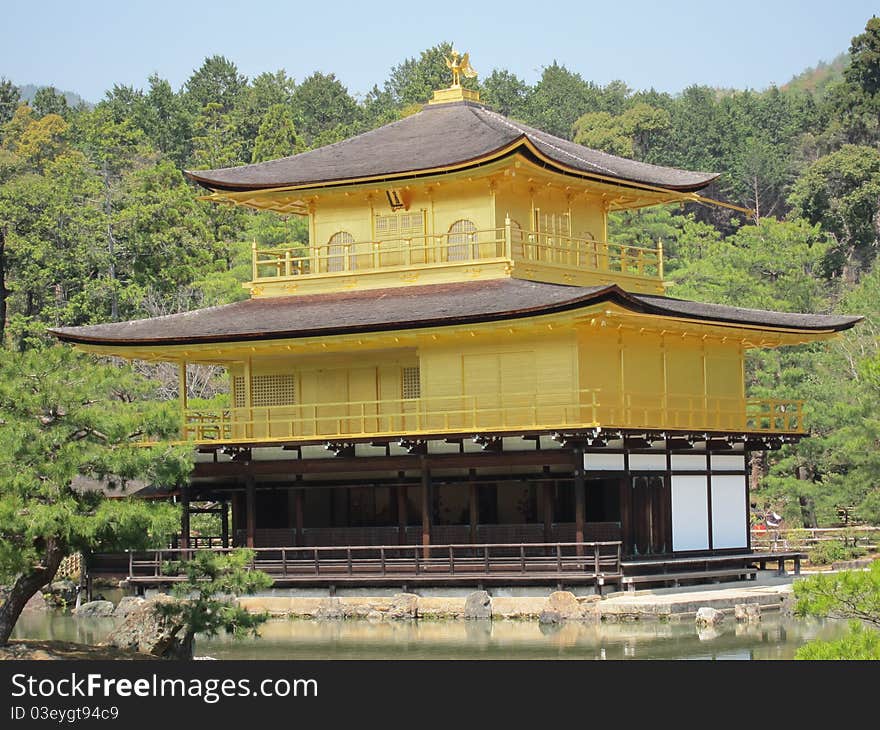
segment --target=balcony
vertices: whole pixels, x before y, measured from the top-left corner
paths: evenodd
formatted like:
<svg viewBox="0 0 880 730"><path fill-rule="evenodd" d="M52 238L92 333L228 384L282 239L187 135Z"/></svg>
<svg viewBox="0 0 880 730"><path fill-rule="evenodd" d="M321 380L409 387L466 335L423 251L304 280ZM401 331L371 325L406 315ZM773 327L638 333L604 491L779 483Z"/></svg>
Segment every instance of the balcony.
<svg viewBox="0 0 880 730"><path fill-rule="evenodd" d="M804 434L802 401L726 398L691 396L656 396L632 394L604 398L598 390L582 390L563 393L526 393L503 396L490 395L304 404L291 406L207 409L185 409L182 415L182 439L196 443L225 442L235 443L258 442L320 441L350 438L407 437L494 432L510 433L584 429L598 427L605 429L632 428L774 434Z"/></svg>
<svg viewBox="0 0 880 730"><path fill-rule="evenodd" d="M448 281L452 278L481 276L488 278L511 275L530 279L587 286L615 282L629 290L647 293L662 293L663 263L662 245L646 248L538 232L527 232L508 225L501 228L373 241L354 241L320 245L260 249L254 246L252 253L252 280L248 285L255 296L355 287L362 288Z"/></svg>

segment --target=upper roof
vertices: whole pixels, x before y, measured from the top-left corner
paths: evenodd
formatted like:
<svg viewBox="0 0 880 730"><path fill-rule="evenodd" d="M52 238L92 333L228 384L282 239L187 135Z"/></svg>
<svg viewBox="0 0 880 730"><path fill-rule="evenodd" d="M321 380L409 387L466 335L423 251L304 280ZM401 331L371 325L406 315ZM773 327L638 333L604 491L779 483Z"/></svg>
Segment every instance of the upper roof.
<svg viewBox="0 0 880 730"><path fill-rule="evenodd" d="M515 319L576 309L603 302L615 302L629 311L733 325L753 325L769 330L838 331L850 328L862 318L857 316L784 313L693 302L659 296L631 294L617 286L577 287L506 278L494 280L351 292L254 299L189 312L139 320L49 330L62 340L80 344L125 346L146 345L171 345L295 338L408 329Z"/></svg>
<svg viewBox="0 0 880 730"><path fill-rule="evenodd" d="M426 174L433 170L468 166L490 156L520 151L556 166L563 172L616 180L676 191L691 192L704 188L717 177L717 173L695 172L638 162L591 149L511 120L477 103L463 101L427 105L418 113L343 141L296 155L262 163L212 170L186 171L188 177L209 189L229 191L295 187L377 178L405 174Z"/></svg>

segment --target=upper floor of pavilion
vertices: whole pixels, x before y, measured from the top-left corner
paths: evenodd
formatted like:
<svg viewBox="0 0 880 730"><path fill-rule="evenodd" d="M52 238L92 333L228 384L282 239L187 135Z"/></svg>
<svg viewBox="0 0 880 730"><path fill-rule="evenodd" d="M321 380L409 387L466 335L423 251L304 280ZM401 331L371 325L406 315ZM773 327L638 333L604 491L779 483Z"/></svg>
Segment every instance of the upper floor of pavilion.
<svg viewBox="0 0 880 730"><path fill-rule="evenodd" d="M608 213L677 201L702 200L698 193L718 176L713 173L688 171L634 161L591 149L511 120L479 103L478 93L455 86L435 93L435 99L413 115L343 141L286 158L232 168L187 172L188 177L211 191L208 200L309 218L309 241L265 250L254 246L252 280L245 284L255 298L513 277L548 283L588 286L617 285L630 292L663 294L663 243L642 247L617 244L608 240Z"/></svg>

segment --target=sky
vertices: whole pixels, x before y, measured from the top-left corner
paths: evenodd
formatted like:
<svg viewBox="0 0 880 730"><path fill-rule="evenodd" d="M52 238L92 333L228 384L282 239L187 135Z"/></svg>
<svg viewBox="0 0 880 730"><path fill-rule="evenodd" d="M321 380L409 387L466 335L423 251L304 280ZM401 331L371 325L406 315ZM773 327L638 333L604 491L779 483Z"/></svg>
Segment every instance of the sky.
<svg viewBox="0 0 880 730"><path fill-rule="evenodd" d="M531 84L539 79L542 68L556 61L597 84L620 78L635 90L653 88L674 93L694 83L720 87L761 89L785 82L803 70L848 49L851 38L862 32L868 19L878 12L877 0L742 0L732 3L661 0L549 1L483 0L455 3L376 2L263 0L198 2L158 0L44 0L38 2L0 0L0 21L6 28L0 48L0 74L19 84L53 85L95 103L115 84L143 88L154 71L178 89L207 56L221 54L232 60L247 77L282 68L298 82L316 70L335 74L356 96L385 81L392 67L443 41L453 42L459 51L469 51L472 65L483 76L503 67Z"/></svg>

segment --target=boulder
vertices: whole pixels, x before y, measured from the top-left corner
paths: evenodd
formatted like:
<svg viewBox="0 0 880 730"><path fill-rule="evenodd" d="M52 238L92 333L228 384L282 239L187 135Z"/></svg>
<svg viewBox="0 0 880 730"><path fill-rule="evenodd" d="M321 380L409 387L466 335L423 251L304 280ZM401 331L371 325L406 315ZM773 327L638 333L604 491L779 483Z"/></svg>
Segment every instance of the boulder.
<svg viewBox="0 0 880 730"><path fill-rule="evenodd" d="M409 593L400 593L393 596L388 610L386 613L386 618L394 620L406 620L418 618L418 608L419 596Z"/></svg>
<svg viewBox="0 0 880 730"><path fill-rule="evenodd" d="M735 604L734 609L734 615L737 622L743 622L752 623L761 621L761 609L759 604Z"/></svg>
<svg viewBox="0 0 880 730"><path fill-rule="evenodd" d="M138 596L124 596L118 603L113 613L114 617L125 617L130 613L145 603L145 598Z"/></svg>
<svg viewBox="0 0 880 730"><path fill-rule="evenodd" d="M584 620L590 618L597 617L596 605L597 601L581 601L573 593L566 591L555 591L548 597L545 605L538 618L539 622L543 624L550 624L573 620Z"/></svg>
<svg viewBox="0 0 880 730"><path fill-rule="evenodd" d="M721 623L724 616L722 612L716 609L709 607L702 607L697 610L695 620L698 627L712 627Z"/></svg>
<svg viewBox="0 0 880 730"><path fill-rule="evenodd" d="M97 600L82 604L78 607L73 609L72 613L80 618L95 618L112 616L114 612L115 608L112 602L104 600Z"/></svg>
<svg viewBox="0 0 880 730"><path fill-rule="evenodd" d="M492 614L491 598L486 591L474 591L466 597L463 617L466 619L492 619Z"/></svg>
<svg viewBox="0 0 880 730"><path fill-rule="evenodd" d="M129 612L123 621L105 640L101 645L135 651L143 654L172 659L191 659L193 655L193 642L186 626L177 619L164 616L156 609L161 605L174 602L178 600L168 595L160 594L144 602Z"/></svg>
<svg viewBox="0 0 880 730"><path fill-rule="evenodd" d="M314 612L314 618L320 620L339 620L345 618L345 613L339 597L329 597L322 600L317 608Z"/></svg>
<svg viewBox="0 0 880 730"><path fill-rule="evenodd" d="M30 598L23 608L23 611L45 611L49 609L49 606L46 601L45 597L41 592L37 592Z"/></svg>
<svg viewBox="0 0 880 730"><path fill-rule="evenodd" d="M71 608L75 605L78 589L77 584L67 578L50 583L49 588L42 593L49 608L58 608L64 610Z"/></svg>

